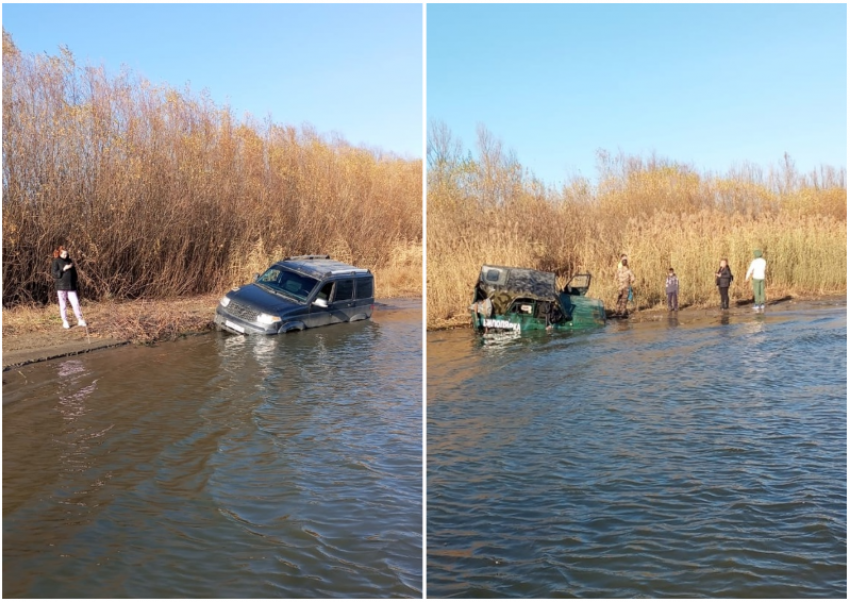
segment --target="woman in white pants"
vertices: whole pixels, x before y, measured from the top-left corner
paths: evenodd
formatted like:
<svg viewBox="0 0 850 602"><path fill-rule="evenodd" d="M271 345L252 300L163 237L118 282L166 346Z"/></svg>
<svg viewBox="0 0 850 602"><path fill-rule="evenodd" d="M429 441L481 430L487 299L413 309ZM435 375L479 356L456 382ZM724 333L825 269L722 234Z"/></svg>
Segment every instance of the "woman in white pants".
<svg viewBox="0 0 850 602"><path fill-rule="evenodd" d="M70 301L78 325L83 327L87 326L82 314L79 299L77 293L77 275L75 265L68 255L68 251L63 246L59 246L53 253L54 258L51 267L51 273L54 279L58 297L61 318L65 329L70 328L66 312L67 302Z"/></svg>

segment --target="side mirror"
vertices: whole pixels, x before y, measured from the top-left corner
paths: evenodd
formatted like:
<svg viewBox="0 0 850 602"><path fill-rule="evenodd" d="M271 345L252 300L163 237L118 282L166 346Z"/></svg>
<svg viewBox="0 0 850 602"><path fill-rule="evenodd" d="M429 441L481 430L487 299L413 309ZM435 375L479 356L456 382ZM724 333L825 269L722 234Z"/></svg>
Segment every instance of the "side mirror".
<svg viewBox="0 0 850 602"><path fill-rule="evenodd" d="M328 307L328 303L326 299L318 298L313 301L313 305L314 305L321 308L326 308Z"/></svg>
<svg viewBox="0 0 850 602"><path fill-rule="evenodd" d="M259 273L255 273L254 276L254 280L255 282L259 281L260 277L260 275Z"/></svg>

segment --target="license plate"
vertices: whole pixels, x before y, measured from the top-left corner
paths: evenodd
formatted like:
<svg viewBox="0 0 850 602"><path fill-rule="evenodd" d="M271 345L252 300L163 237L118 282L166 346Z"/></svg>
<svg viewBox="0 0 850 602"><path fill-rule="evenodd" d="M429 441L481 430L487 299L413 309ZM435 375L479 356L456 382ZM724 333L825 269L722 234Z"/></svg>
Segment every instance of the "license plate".
<svg viewBox="0 0 850 602"><path fill-rule="evenodd" d="M225 321L225 326L234 330L240 333L244 334L245 330L244 327L243 327L228 320Z"/></svg>

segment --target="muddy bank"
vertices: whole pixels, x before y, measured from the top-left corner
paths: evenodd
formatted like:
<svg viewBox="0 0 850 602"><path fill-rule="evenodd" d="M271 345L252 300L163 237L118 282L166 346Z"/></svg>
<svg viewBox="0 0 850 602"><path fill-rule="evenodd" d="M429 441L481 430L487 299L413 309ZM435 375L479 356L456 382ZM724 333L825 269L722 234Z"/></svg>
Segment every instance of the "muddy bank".
<svg viewBox="0 0 850 602"><path fill-rule="evenodd" d="M631 311L627 319L634 322L645 321L655 321L664 319L671 315L688 319L695 319L719 314L722 310L715 304L701 304L693 305L681 304L678 312L669 312L665 307L660 305ZM771 308L778 309L797 304L825 304L846 303L846 296L838 295L812 296L794 296L788 295L765 303L769 312ZM471 327L469 315L465 314L446 319L435 320L428 325L427 331L437 331ZM753 304L751 300L741 300L732 303L731 308L724 313L731 316L746 313L753 313ZM624 318L616 318L612 309L606 309L606 315L609 320L621 320Z"/></svg>
<svg viewBox="0 0 850 602"><path fill-rule="evenodd" d="M56 305L11 308L3 312L3 369L45 360L133 343L144 344L210 331L213 327L212 316L219 296L208 296L161 301L148 301L83 303L83 314L88 325L85 329L75 325L76 321L69 310L70 329L63 329Z"/></svg>
<svg viewBox="0 0 850 602"><path fill-rule="evenodd" d="M22 366L37 362L64 357L97 350L111 348L126 345L130 342L113 339L93 339L84 336L79 340L68 341L56 340L60 337L42 334L34 334L16 342L15 349L7 350L6 340L4 337L2 360L4 370Z"/></svg>
<svg viewBox="0 0 850 602"><path fill-rule="evenodd" d="M89 303L84 303L83 312L88 328L75 326L63 330L57 306L20 307L3 311L2 365L4 370L46 360L131 344L151 344L214 331L213 317L220 295L212 295L179 300ZM385 299L376 303L375 311L390 311L409 304L410 299ZM76 324L73 316L69 314L69 323Z"/></svg>

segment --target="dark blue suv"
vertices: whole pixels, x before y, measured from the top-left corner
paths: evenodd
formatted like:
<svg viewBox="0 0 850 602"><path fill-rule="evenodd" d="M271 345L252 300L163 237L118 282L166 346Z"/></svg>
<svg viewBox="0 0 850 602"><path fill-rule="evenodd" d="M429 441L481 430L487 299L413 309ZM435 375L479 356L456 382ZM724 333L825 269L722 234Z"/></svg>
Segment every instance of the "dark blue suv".
<svg viewBox="0 0 850 602"><path fill-rule="evenodd" d="M270 267L252 283L235 288L222 297L216 310L215 323L219 329L238 334L275 334L338 323L371 318L374 302L374 278L370 271L333 260L327 255L305 255L286 258Z"/></svg>

